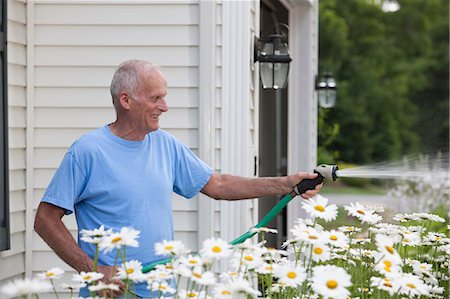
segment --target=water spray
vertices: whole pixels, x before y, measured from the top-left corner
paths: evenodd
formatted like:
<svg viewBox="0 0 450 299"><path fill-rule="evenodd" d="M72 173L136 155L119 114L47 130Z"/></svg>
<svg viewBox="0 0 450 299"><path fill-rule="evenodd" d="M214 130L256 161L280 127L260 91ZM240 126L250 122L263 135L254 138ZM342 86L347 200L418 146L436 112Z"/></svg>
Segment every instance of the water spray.
<svg viewBox="0 0 450 299"><path fill-rule="evenodd" d="M231 245L235 245L239 244L252 237L256 234L254 228L266 227L271 220L295 197L304 193L309 190L313 190L326 179L336 181L338 177L338 169L337 165L331 165L321 164L314 169L314 172L317 173L317 177L313 179L303 179L300 183L295 186L293 191L285 196L265 215L261 221L245 233L229 243ZM165 264L170 262L170 258L165 260L162 260L152 263L143 266L142 270L143 274L148 272L155 268L156 265Z"/></svg>

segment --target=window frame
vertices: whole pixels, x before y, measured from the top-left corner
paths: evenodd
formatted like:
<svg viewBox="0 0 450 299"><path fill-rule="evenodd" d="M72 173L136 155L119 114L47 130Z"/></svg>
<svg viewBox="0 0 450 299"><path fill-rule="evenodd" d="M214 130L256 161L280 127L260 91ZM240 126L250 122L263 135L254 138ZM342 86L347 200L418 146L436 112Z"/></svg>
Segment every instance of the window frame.
<svg viewBox="0 0 450 299"><path fill-rule="evenodd" d="M0 251L6 250L10 250L10 224L9 201L9 158L8 153L9 149L8 142L8 90L7 67L8 63L7 56L7 1L2 1L1 8L0 31L0 98L0 177Z"/></svg>

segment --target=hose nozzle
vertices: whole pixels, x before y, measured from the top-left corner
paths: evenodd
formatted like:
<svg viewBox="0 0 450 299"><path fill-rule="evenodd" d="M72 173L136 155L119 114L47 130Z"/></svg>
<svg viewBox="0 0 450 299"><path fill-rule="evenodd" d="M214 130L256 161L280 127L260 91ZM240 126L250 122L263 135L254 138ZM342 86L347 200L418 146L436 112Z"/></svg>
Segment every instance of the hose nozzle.
<svg viewBox="0 0 450 299"><path fill-rule="evenodd" d="M331 165L321 164L314 169L314 172L318 174L316 178L312 179L304 179L295 187L294 188L293 194L299 195L307 191L308 190L313 190L318 184L322 183L324 179L329 179L335 181L337 180L337 176L336 172L338 168L337 165Z"/></svg>
<svg viewBox="0 0 450 299"><path fill-rule="evenodd" d="M338 167L337 165L333 165L321 164L322 165L318 165L313 171L323 176L324 178L329 179L335 181L337 180L337 175L336 173L338 169Z"/></svg>

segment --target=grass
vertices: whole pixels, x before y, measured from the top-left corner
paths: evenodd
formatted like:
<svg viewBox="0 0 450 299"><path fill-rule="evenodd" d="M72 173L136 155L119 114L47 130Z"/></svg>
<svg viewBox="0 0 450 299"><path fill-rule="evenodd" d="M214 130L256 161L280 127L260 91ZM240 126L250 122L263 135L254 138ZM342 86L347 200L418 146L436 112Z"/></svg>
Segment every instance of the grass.
<svg viewBox="0 0 450 299"><path fill-rule="evenodd" d="M385 195L385 188L382 186L378 186L371 184L366 184L362 186L356 186L348 185L343 183L335 182L325 182L321 190L321 194L342 194L365 195Z"/></svg>

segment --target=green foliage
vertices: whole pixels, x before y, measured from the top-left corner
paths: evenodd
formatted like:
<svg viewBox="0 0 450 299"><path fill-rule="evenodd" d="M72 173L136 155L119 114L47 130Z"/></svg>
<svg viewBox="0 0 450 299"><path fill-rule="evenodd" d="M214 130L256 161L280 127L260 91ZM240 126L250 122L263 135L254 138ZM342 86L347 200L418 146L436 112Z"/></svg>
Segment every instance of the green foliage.
<svg viewBox="0 0 450 299"><path fill-rule="evenodd" d="M378 5L366 0L320 0L319 17L319 67L321 71L329 70L333 72L338 84L338 95L336 107L319 116L319 161L338 160L361 164L397 159L406 154L426 152L448 151L449 131L449 91L448 87L449 2L442 0L404 0L400 2L402 8L394 13L384 13Z"/></svg>

